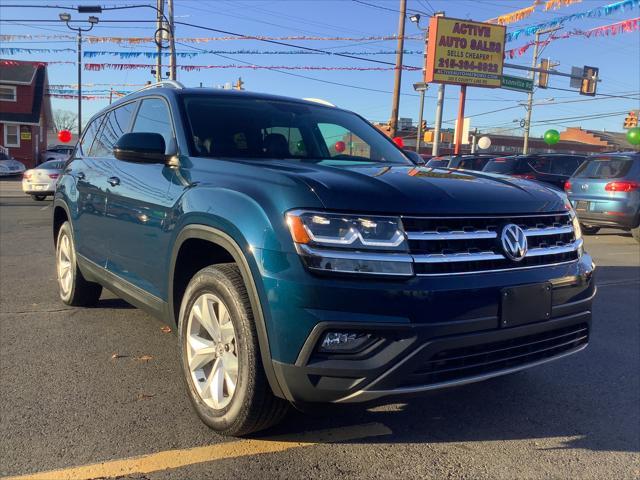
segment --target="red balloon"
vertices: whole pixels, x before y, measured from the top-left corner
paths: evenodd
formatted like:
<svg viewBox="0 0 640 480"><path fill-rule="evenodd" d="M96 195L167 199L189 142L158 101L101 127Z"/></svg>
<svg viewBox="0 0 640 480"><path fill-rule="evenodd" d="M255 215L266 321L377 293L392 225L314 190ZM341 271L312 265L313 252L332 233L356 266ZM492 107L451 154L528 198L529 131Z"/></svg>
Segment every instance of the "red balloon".
<svg viewBox="0 0 640 480"><path fill-rule="evenodd" d="M68 130L60 130L57 135L58 139L63 143L67 143L71 141L72 135L70 131Z"/></svg>
<svg viewBox="0 0 640 480"><path fill-rule="evenodd" d="M397 136L392 139L392 141L400 148L404 148L404 142L402 137Z"/></svg>
<svg viewBox="0 0 640 480"><path fill-rule="evenodd" d="M345 142L341 141L337 141L334 146L336 152L341 153L345 151L346 150L346 146Z"/></svg>

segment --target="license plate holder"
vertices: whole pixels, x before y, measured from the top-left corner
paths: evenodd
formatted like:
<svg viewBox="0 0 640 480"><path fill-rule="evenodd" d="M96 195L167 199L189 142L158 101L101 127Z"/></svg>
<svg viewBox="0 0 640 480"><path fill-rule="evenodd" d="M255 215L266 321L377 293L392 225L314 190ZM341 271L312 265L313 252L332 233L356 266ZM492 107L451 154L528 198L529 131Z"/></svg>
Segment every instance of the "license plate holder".
<svg viewBox="0 0 640 480"><path fill-rule="evenodd" d="M576 202L575 209L578 211L585 211L589 210L589 201L580 200Z"/></svg>
<svg viewBox="0 0 640 480"><path fill-rule="evenodd" d="M548 320L551 318L552 308L552 285L548 282L505 288L501 290L501 315L500 319L502 327L509 327Z"/></svg>

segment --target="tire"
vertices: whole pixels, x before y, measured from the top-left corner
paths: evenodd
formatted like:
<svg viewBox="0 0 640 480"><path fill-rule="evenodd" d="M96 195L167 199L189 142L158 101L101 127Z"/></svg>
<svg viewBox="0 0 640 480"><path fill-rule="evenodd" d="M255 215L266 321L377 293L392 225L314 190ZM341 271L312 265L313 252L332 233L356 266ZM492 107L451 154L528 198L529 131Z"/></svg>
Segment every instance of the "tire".
<svg viewBox="0 0 640 480"><path fill-rule="evenodd" d="M636 227L631 229L631 233L634 239L639 243L640 243L640 225Z"/></svg>
<svg viewBox="0 0 640 480"><path fill-rule="evenodd" d="M39 195L32 195L32 198L36 201L44 201L46 199L46 195L41 195L37 194Z"/></svg>
<svg viewBox="0 0 640 480"><path fill-rule="evenodd" d="M234 436L242 436L276 425L286 414L289 406L287 402L274 396L268 383L262 364L256 328L246 288L237 266L233 264L222 264L204 268L193 277L186 290L181 304L178 327L181 359L185 381L192 405L203 422L218 433Z"/></svg>
<svg viewBox="0 0 640 480"><path fill-rule="evenodd" d="M599 232L600 228L600 227L593 226L589 226L582 224L580 224L581 230L583 234L588 235L595 235Z"/></svg>
<svg viewBox="0 0 640 480"><path fill-rule="evenodd" d="M94 306L99 300L102 290L102 286L96 283L87 281L82 274L76 262L76 257L75 246L71 227L69 222L65 220L58 233L56 245L56 269L60 299L66 304L73 306Z"/></svg>

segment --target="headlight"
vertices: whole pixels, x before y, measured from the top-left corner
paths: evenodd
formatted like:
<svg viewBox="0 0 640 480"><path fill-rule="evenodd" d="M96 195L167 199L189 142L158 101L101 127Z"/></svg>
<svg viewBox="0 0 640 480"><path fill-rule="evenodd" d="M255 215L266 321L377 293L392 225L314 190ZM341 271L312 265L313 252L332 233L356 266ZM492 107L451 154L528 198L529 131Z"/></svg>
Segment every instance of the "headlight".
<svg viewBox="0 0 640 480"><path fill-rule="evenodd" d="M578 240L582 238L582 234L580 224L577 216L573 210L572 212L572 224L574 232L575 240Z"/></svg>
<svg viewBox="0 0 640 480"><path fill-rule="evenodd" d="M287 213L286 220L297 251L308 269L315 271L403 276L413 275L412 259L408 252L407 240L399 217L347 215L313 211L296 210Z"/></svg>
<svg viewBox="0 0 640 480"><path fill-rule="evenodd" d="M407 251L407 245L405 236L399 217L389 217L346 215L298 210L287 213L287 221L294 243L319 246L357 249Z"/></svg>

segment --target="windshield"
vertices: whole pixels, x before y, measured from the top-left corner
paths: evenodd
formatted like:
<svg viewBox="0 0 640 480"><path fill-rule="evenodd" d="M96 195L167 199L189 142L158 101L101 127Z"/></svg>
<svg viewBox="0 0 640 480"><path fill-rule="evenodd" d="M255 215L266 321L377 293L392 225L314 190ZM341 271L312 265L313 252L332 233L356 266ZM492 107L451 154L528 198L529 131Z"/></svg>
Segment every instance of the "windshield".
<svg viewBox="0 0 640 480"><path fill-rule="evenodd" d="M207 157L278 159L291 159L341 165L360 163L388 163L412 165L410 161L380 132L356 115L331 107L268 99L219 96L185 95L183 99L192 142L192 155Z"/></svg>
<svg viewBox="0 0 640 480"><path fill-rule="evenodd" d="M589 159L580 166L574 174L574 177L599 179L620 178L626 176L630 169L633 161L630 157L613 156L611 157L598 157Z"/></svg>
<svg viewBox="0 0 640 480"><path fill-rule="evenodd" d="M513 173L516 167L517 163L517 158L495 158L497 159L490 160L483 169L482 171L492 173L506 174Z"/></svg>

